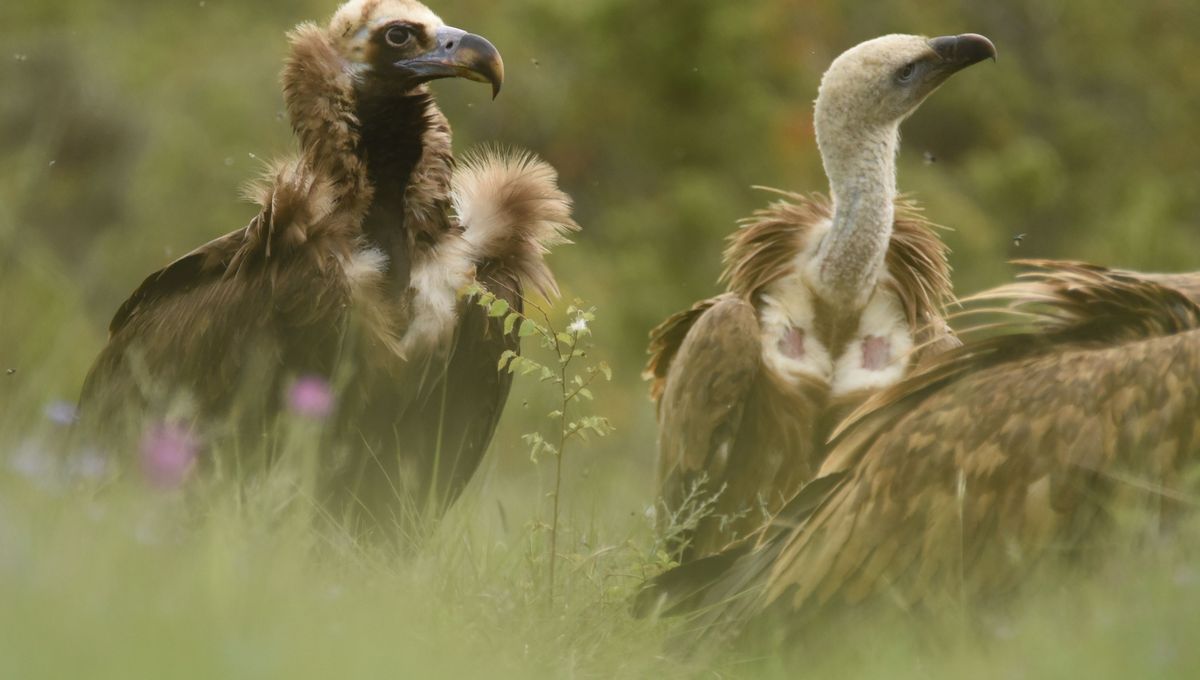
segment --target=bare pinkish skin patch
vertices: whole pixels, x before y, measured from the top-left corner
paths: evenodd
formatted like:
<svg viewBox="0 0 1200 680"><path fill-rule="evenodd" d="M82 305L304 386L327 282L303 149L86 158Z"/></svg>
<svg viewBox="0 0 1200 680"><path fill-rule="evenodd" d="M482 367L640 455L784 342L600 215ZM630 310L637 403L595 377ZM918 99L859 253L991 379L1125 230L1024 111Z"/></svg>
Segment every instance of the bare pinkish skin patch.
<svg viewBox="0 0 1200 680"><path fill-rule="evenodd" d="M863 365L864 369L874 371L884 370L891 363L891 355L890 342L885 338L877 336L866 336L862 343Z"/></svg>
<svg viewBox="0 0 1200 680"><path fill-rule="evenodd" d="M804 343L806 335L804 330L796 327L789 327L784 333L783 337L779 340L778 347L779 351L789 358L800 360L804 358L806 354Z"/></svg>

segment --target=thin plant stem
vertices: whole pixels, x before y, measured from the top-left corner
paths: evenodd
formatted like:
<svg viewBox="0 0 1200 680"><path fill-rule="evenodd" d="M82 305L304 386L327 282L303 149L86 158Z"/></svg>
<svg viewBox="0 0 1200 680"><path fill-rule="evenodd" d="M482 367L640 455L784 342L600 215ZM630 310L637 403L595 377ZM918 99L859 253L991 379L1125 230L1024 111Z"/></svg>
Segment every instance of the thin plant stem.
<svg viewBox="0 0 1200 680"><path fill-rule="evenodd" d="M572 396L568 389L567 378L569 367L574 357L574 348L578 340L578 333L573 334L573 341L568 349L569 354L563 356L562 347L555 333L551 332L554 337L555 349L560 359L560 375L561 405L559 417L559 441L556 455L554 495L550 536L548 606L553 609L555 594L555 580L557 556L557 541L564 453L569 437L567 430L567 412Z"/></svg>

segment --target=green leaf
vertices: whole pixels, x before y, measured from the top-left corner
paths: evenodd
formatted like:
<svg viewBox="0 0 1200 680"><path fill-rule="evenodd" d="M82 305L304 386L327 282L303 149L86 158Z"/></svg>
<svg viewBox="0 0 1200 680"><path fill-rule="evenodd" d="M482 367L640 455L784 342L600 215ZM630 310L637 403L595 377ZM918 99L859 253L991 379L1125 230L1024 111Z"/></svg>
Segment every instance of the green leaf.
<svg viewBox="0 0 1200 680"><path fill-rule="evenodd" d="M519 337L523 338L531 336L540 332L542 330L537 323L529 319L524 319L521 323L520 328L518 333Z"/></svg>
<svg viewBox="0 0 1200 680"><path fill-rule="evenodd" d="M594 401L594 396L590 390L586 388L579 388L578 395L590 401Z"/></svg>
<svg viewBox="0 0 1200 680"><path fill-rule="evenodd" d="M596 416L589 416L581 419L581 423L583 427L601 437L605 437L614 430L607 418Z"/></svg>
<svg viewBox="0 0 1200 680"><path fill-rule="evenodd" d="M515 313L511 313L505 318L503 332L506 336L512 334L516 324L521 318L519 314Z"/></svg>
<svg viewBox="0 0 1200 680"><path fill-rule="evenodd" d="M528 360L518 355L511 357L511 361L508 366L509 373L516 373Z"/></svg>
<svg viewBox="0 0 1200 680"><path fill-rule="evenodd" d="M502 317L509 313L510 308L509 303L505 300L501 299L497 299L490 305L489 312L489 316L495 318Z"/></svg>
<svg viewBox="0 0 1200 680"><path fill-rule="evenodd" d="M573 347L575 343L575 337L565 332L560 332L555 335L559 342L569 347Z"/></svg>
<svg viewBox="0 0 1200 680"><path fill-rule="evenodd" d="M544 449L545 445L543 437L538 433L530 433L522 436L522 438L530 448L530 458L533 463L538 463L538 457L540 452Z"/></svg>
<svg viewBox="0 0 1200 680"><path fill-rule="evenodd" d="M507 369L510 362L517 358L516 352L509 350L501 354L497 368L498 371Z"/></svg>

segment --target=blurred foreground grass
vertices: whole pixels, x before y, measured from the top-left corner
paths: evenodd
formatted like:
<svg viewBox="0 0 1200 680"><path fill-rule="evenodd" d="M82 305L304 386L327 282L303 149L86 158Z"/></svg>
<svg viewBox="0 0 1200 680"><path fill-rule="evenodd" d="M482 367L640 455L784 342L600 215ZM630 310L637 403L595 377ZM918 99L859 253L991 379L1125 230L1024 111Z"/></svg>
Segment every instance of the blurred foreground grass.
<svg viewBox="0 0 1200 680"><path fill-rule="evenodd" d="M1200 543L1194 522L1137 542L1113 542L1113 560L1098 575L1050 579L1007 612L972 612L988 622L970 633L957 620L866 623L803 650L731 651L696 660L677 659L663 649L682 622L634 620L627 606L640 581L661 567L648 517L624 511L643 492L614 470L588 484L609 491L608 502L592 503L575 488L566 499L557 599L551 608L545 597L547 485L535 479L498 475L493 461L444 520L428 526L416 549L403 552L356 544L312 504L306 462L315 454L303 429L293 431L279 464L258 478L237 481L218 474L194 479L183 491L152 490L135 476L114 480L96 460L63 466L57 453L66 432L48 416L21 417L7 409L0 425L0 678L307 678L352 677L446 678L831 677L927 678L1196 677L1200 674ZM499 439L495 445L501 455L522 449L518 441Z"/></svg>

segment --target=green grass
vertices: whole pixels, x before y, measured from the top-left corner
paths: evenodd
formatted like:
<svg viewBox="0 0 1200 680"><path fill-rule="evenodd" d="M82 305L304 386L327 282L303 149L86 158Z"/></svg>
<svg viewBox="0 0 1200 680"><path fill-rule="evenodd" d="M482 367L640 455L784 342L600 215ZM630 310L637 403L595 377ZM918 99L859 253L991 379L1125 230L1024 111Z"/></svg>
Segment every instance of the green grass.
<svg viewBox="0 0 1200 680"><path fill-rule="evenodd" d="M802 650L730 651L685 661L663 651L681 621L635 621L628 602L642 579L662 568L646 509L653 501L653 412L636 382L626 378L597 391L594 411L614 418L615 436L572 452L565 472L557 599L552 609L546 599L548 524L553 471L547 460L535 466L519 437L553 407L543 391L519 383L486 463L460 503L408 553L355 544L311 503L303 462L314 453L300 436L292 439L281 464L259 479L199 478L182 493L157 492L134 479L65 480L48 472L65 436L43 413L46 403L73 396L101 340L81 288L54 259L27 242L6 241L0 213L0 244L9 264L0 276L0 678L170 678L485 677L491 678L794 677L799 670L813 677L926 678L1199 677L1200 669L1200 541L1194 524L1166 539L1123 548L1098 575L1047 580L1002 617L978 611L989 622L980 632L964 633L954 621L864 625ZM597 343L604 354L604 324L598 326Z"/></svg>
<svg viewBox="0 0 1200 680"><path fill-rule="evenodd" d="M1196 677L1200 672L1200 542L1184 529L1167 538L1113 550L1117 557L1096 575L1047 580L1007 612L976 612L989 623L967 633L952 621L867 624L828 636L812 648L720 653L684 661L663 650L682 622L634 620L628 602L643 578L660 568L650 522L628 508L648 505L644 484L629 483L647 472L593 459L590 473L574 467L565 497L557 600L551 608L546 593L547 488L530 462L497 465L522 447L507 427L482 475L444 520L430 525L417 548L405 552L356 544L312 504L303 460L315 453L300 436L291 439L282 463L254 480L200 477L181 492L152 491L134 476L96 479L53 469L62 431L18 408L0 419L0 678L226 678L429 677L545 678L680 677L833 677L925 678ZM33 390L20 395L23 403L38 403Z"/></svg>
<svg viewBox="0 0 1200 680"><path fill-rule="evenodd" d="M1048 579L1004 613L975 612L990 623L966 633L954 621L871 623L839 632L803 649L707 652L701 659L683 660L663 651L685 622L634 620L628 602L642 580L662 567L647 509L653 498L653 428L651 410L638 385L617 383L598 392L593 411L614 417L615 436L571 452L565 474L556 602L546 602L547 550L553 470L548 460L533 464L519 436L551 409L549 395L520 381L487 461L463 498L441 522L427 526L419 546L405 552L357 544L313 505L304 461L315 453L302 433L289 439L281 464L253 480L218 475L197 478L182 492L155 492L136 477L88 479L52 471L66 434L43 415L46 403L72 397L100 338L81 311L80 292L50 259L27 247L0 276L0 304L6 315L0 331L0 506L0 678L170 678L485 677L489 678L796 677L943 678L1200 677L1200 540L1193 523L1166 538L1113 549L1116 556L1099 574Z"/></svg>
<svg viewBox="0 0 1200 680"><path fill-rule="evenodd" d="M198 480L185 492L159 493L132 481L61 485L33 468L29 444L6 462L0 486L0 677L375 677L384 673L401 677L635 676L678 671L673 664L657 657L664 624L628 620L626 598L644 573L641 550L651 542L644 520L568 532L570 550L559 570L560 598L552 610L544 599L545 532L532 523L507 532L487 526L482 494L475 493L431 531L413 555L357 545L316 510L298 477L285 463L256 483Z"/></svg>

